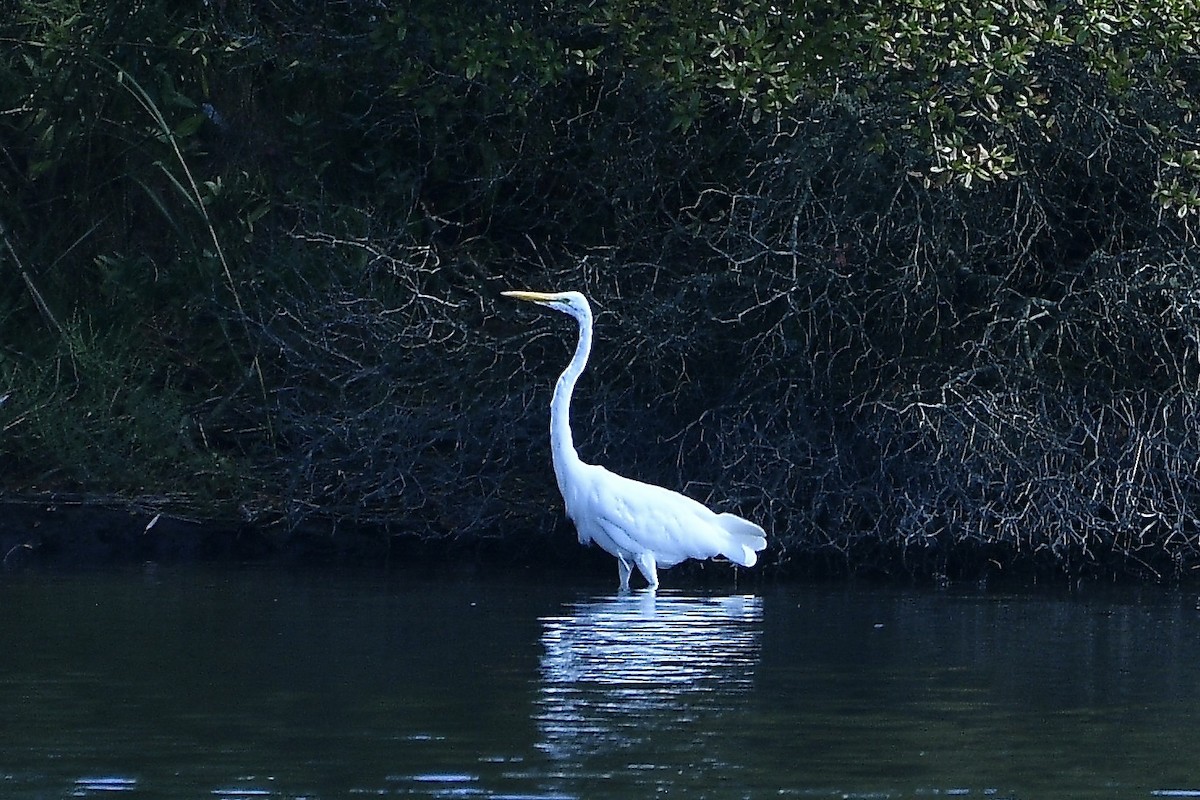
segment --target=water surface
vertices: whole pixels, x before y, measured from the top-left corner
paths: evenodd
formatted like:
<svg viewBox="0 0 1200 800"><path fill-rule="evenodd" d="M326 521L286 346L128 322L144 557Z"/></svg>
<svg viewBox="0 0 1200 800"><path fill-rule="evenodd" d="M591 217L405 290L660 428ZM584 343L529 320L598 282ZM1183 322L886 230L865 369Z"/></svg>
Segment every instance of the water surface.
<svg viewBox="0 0 1200 800"><path fill-rule="evenodd" d="M753 592L669 591L617 596L608 585L520 578L499 580L400 573L149 568L88 574L0 573L0 798L309 798L416 797L420 798L851 797L1151 798L1200 796L1200 612L1196 592L1159 590L1010 594L784 586Z"/></svg>

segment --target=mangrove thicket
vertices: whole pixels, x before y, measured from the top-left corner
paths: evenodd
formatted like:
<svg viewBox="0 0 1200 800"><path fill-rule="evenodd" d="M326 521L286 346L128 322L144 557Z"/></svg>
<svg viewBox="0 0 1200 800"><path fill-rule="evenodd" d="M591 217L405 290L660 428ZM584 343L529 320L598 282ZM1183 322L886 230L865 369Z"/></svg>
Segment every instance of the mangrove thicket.
<svg viewBox="0 0 1200 800"><path fill-rule="evenodd" d="M0 481L6 500L69 498L336 540L349 532L380 544L502 546L511 554L574 546L548 467L546 402L575 336L569 325L503 301L502 289L584 290L598 309L595 357L577 396L575 428L583 457L761 521L773 537L768 563L800 572L965 577L1004 573L1188 578L1200 567L1200 11L1194 0L709 2L436 0L322 2L13 0L0 19Z"/></svg>

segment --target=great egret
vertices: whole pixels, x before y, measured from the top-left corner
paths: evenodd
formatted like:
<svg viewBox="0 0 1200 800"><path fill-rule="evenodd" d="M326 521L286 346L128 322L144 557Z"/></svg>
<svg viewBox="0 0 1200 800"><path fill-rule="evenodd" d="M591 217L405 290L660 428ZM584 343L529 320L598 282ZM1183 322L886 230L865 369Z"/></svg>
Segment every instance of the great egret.
<svg viewBox="0 0 1200 800"><path fill-rule="evenodd" d="M581 544L595 543L617 558L621 590L628 590L632 568L635 564L653 590L658 587L657 567L669 568L689 558L702 559L722 556L746 568L757 563L757 552L766 546L765 532L760 526L730 513L716 513L697 501L665 488L622 477L600 466L583 463L574 448L569 416L572 392L590 354L592 335L592 312L586 297L578 292L545 293L507 290L502 295L535 303L572 316L579 323L579 337L574 356L558 380L552 397L550 434L553 465L568 517L575 523Z"/></svg>

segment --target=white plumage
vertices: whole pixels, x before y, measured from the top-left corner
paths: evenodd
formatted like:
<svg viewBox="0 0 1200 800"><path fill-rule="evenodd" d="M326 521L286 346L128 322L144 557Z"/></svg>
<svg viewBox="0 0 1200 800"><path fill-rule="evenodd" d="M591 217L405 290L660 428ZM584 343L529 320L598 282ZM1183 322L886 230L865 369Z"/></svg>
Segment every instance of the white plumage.
<svg viewBox="0 0 1200 800"><path fill-rule="evenodd" d="M595 543L618 559L621 590L628 590L631 571L635 565L653 590L658 586L657 567L669 568L689 558L706 559L721 556L744 567L753 566L767 541L762 527L730 513L717 513L698 502L677 492L617 475L600 466L583 463L573 445L569 419L571 394L590 354L592 335L592 313L587 299L579 292L543 293L519 291L502 293L506 296L532 302L568 314L579 322L579 339L574 356L558 380L551 403L551 446L554 469L567 514L576 526L581 543Z"/></svg>

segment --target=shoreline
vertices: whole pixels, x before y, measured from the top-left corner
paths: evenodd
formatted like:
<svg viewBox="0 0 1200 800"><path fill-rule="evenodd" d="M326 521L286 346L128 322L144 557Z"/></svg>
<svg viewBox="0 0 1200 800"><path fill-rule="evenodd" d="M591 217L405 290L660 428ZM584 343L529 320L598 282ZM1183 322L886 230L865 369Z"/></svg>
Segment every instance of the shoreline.
<svg viewBox="0 0 1200 800"><path fill-rule="evenodd" d="M538 570L606 575L612 570L611 558L597 548L580 546L564 521L551 532L526 532L494 537L437 537L420 535L411 528L398 533L378 525L360 526L317 520L290 527L283 521L253 522L190 517L112 498L48 495L0 498L0 572L40 567L67 568L118 566L147 562L170 564L270 564L324 567L371 566L382 568L414 564L470 570ZM911 553L891 552L881 545L858 559L826 553L770 553L758 567L738 573L736 579L754 584L774 582L862 583L897 586L1006 588L1099 585L1185 587L1197 585L1200 570L1165 575L1144 564L1140 571L1131 563L1075 564L1071 573L1060 563L1022 559L1011 553L955 552L950 568L936 566L934 552L916 560ZM730 566L688 561L670 570L683 583L701 585L726 582Z"/></svg>

